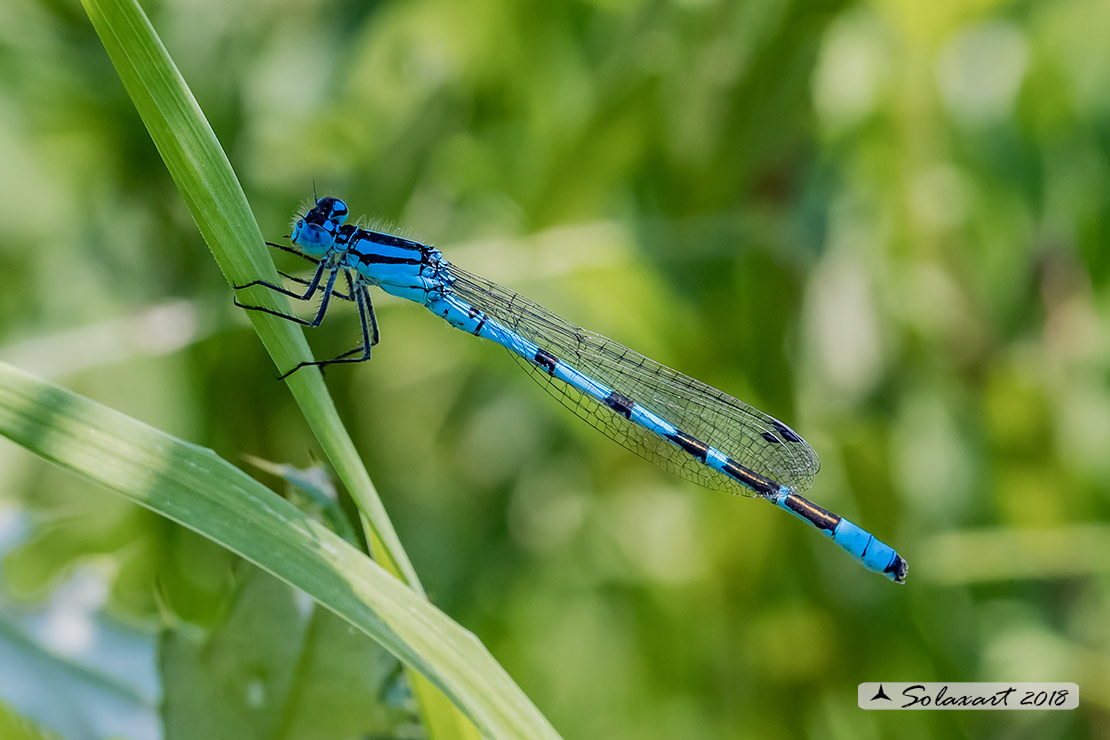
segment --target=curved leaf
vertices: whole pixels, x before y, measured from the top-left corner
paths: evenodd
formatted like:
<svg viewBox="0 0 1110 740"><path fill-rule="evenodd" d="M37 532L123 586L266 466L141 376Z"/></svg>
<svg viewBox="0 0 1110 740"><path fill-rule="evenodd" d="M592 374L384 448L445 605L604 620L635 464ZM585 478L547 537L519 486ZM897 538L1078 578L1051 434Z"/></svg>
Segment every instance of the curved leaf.
<svg viewBox="0 0 1110 740"><path fill-rule="evenodd" d="M451 699L486 735L496 738L556 738L556 732L476 638L347 542L206 448L184 442L111 409L0 363L0 433L48 460L104 486L223 545L281 579L297 587L384 646L387 650L424 675Z"/></svg>

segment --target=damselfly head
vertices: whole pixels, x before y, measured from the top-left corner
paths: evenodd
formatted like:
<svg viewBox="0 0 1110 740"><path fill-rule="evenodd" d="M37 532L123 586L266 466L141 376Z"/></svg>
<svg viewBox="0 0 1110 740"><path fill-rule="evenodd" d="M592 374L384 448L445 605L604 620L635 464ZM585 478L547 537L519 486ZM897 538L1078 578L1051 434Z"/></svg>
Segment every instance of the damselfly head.
<svg viewBox="0 0 1110 740"><path fill-rule="evenodd" d="M292 243L309 256L321 257L327 253L333 245L335 240L335 226L332 222L314 223L305 218L299 219L294 223L290 237Z"/></svg>
<svg viewBox="0 0 1110 740"><path fill-rule="evenodd" d="M291 242L310 256L323 256L333 247L338 229L348 216L348 207L344 201L331 197L325 197L317 200L314 206L303 217L296 220L291 233Z"/></svg>

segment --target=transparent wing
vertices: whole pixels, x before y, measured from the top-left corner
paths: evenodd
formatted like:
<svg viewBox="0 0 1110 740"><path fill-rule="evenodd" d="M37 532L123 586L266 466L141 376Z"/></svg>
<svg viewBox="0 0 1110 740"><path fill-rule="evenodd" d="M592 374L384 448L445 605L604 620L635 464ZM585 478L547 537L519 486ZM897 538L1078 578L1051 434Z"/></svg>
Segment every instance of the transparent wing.
<svg viewBox="0 0 1110 740"><path fill-rule="evenodd" d="M449 271L455 280L450 289L461 299L573 367L660 416L680 430L712 446L754 472L800 491L807 489L821 466L817 454L800 436L783 423L724 392L663 365L598 334L582 329L510 290L450 264ZM731 478L702 463L659 436L643 428L552 376L518 355L511 353L536 381L572 411L621 445L683 478L715 490L750 495L750 491Z"/></svg>

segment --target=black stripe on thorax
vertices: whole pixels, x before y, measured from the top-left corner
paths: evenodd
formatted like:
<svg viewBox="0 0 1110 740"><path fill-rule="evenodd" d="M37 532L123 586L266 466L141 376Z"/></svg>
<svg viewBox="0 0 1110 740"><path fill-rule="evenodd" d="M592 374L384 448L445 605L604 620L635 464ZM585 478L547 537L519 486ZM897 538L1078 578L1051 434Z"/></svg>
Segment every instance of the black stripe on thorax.
<svg viewBox="0 0 1110 740"><path fill-rule="evenodd" d="M410 258L387 257L369 252L359 254L359 260L364 264L411 264L430 265L434 262L433 255L437 250L421 243L382 232L377 232L359 228L356 239L407 250L414 253L414 257Z"/></svg>
<svg viewBox="0 0 1110 740"><path fill-rule="evenodd" d="M406 264L419 265L424 264L424 259L404 258L400 257L386 256L371 252L360 252L357 259L363 264Z"/></svg>
<svg viewBox="0 0 1110 740"><path fill-rule="evenodd" d="M375 241L390 246L412 249L422 251L428 248L424 245L418 242L382 232L377 232L366 229L360 229L361 234Z"/></svg>

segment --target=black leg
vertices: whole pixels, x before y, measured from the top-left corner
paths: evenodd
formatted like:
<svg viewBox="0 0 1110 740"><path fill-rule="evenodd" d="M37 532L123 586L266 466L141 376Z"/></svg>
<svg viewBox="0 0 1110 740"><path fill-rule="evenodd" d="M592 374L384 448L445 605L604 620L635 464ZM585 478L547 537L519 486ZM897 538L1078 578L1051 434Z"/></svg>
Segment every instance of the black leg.
<svg viewBox="0 0 1110 740"><path fill-rule="evenodd" d="M323 364L330 364L360 352L365 352L367 356L365 360L369 358L369 351L364 347L368 338L370 348L379 344L380 335L376 318L368 287L362 284L358 289L363 299L360 309L360 320L362 321L364 342L363 344L339 355ZM353 293L357 289L352 285L348 274L348 283ZM368 325L369 331L365 330ZM365 361L361 359L355 361Z"/></svg>
<svg viewBox="0 0 1110 740"><path fill-rule="evenodd" d="M311 257L291 247L269 242L265 242L268 246L293 254L305 260L314 264L318 264L319 260Z"/></svg>
<svg viewBox="0 0 1110 740"><path fill-rule="evenodd" d="M321 278L326 266L325 262L319 262L314 278L307 285L308 287L303 295L266 281L257 280L241 285L233 285L234 289L239 290L258 285L300 300L306 300L310 299L317 289ZM331 280L334 281L334 271L339 267L334 267Z"/></svg>
<svg viewBox="0 0 1110 740"><path fill-rule="evenodd" d="M312 294L311 290L302 295L289 291L284 288L265 281L255 281L242 285L232 286L236 289L242 289L256 285L260 285L301 300L307 300ZM321 261L304 254L297 250L287 246L270 242L264 242L269 246L295 255L315 265L320 265ZM313 282L296 277L278 269L279 275L301 285L312 286ZM335 296L343 300L354 301L353 297L336 291ZM318 267L317 274L314 279L317 283L322 269Z"/></svg>
<svg viewBox="0 0 1110 740"><path fill-rule="evenodd" d="M362 345L351 350L349 350L337 356L330 361L324 361L328 363L345 358L360 352L365 352L365 349Z"/></svg>
<svg viewBox="0 0 1110 740"><path fill-rule="evenodd" d="M278 274L291 281L303 285L309 285L310 281L292 275L279 270ZM333 296L342 300L354 302L355 299L350 295L342 293L338 290L333 290Z"/></svg>
<svg viewBox="0 0 1110 740"><path fill-rule="evenodd" d="M372 305L368 303L368 292L363 285L362 290L356 291L348 274L348 285L356 297L362 330L362 345L329 360L304 362L300 363L279 377L279 381L286 378L304 367L314 366L322 368L328 365L365 362L371 358L371 347L377 343L377 332L376 321L369 318L373 313ZM327 291L331 291L334 278L334 273L329 281ZM373 341L371 335L371 321L373 321L374 330ZM350 357L361 351L362 355L358 357ZM325 303L328 294L325 292Z"/></svg>
<svg viewBox="0 0 1110 740"><path fill-rule="evenodd" d="M356 292L360 292L362 301L359 305L360 320L363 328L364 340L369 339L368 347L372 347L378 344L380 337L378 325L368 286L364 283L356 285L349 272L345 273L349 291L352 296L357 296Z"/></svg>
<svg viewBox="0 0 1110 740"><path fill-rule="evenodd" d="M333 290L335 281L339 271L339 266L334 266L331 271L326 285L323 290L323 298L315 318L310 321L276 311L265 307L248 305L240 303L236 297L234 300L235 305L245 309L259 311L285 319L304 326L316 327L320 325L326 312ZM269 287L274 287L261 281L255 282ZM319 273L313 282L319 283ZM309 295L317 289L313 287ZM286 292L280 288L278 292Z"/></svg>
<svg viewBox="0 0 1110 740"><path fill-rule="evenodd" d="M370 295L368 286L362 284L361 288L371 331L370 342L371 346L377 345L380 339L379 329L372 301Z"/></svg>

